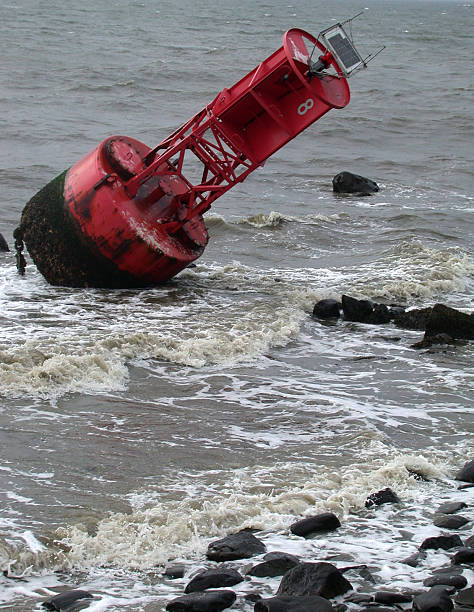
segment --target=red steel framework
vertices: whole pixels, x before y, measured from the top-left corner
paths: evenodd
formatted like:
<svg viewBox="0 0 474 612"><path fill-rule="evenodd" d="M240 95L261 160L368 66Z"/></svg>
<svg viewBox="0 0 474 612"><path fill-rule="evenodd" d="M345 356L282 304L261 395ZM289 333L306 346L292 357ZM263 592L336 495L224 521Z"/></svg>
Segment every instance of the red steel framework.
<svg viewBox="0 0 474 612"><path fill-rule="evenodd" d="M107 139L70 169L65 182L65 203L88 244L92 243L101 255L114 262L118 268L148 283L160 282L174 275L201 255L208 240L207 232L202 217L214 201L264 163L267 158L331 109L347 106L350 96L347 81L331 53L309 33L299 29L290 29L284 36L283 45L233 86L220 92L213 101L153 149L136 140L122 136L114 136ZM314 75L309 68L311 53L315 44L323 55L326 70Z"/></svg>

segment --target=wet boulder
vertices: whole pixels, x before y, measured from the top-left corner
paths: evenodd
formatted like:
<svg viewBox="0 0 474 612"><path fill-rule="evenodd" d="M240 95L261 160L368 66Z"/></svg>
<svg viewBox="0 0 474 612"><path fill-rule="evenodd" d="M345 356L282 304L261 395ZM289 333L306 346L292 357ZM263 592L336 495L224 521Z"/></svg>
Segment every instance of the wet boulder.
<svg viewBox="0 0 474 612"><path fill-rule="evenodd" d="M93 599L93 595L86 591L77 589L61 593L43 602L42 606L49 610L62 611L71 610L75 603L81 600Z"/></svg>
<svg viewBox="0 0 474 612"><path fill-rule="evenodd" d="M388 307L384 304L373 303L371 300L359 300L343 294L342 299L342 308L345 320L373 324L379 324L388 323L391 319L391 315Z"/></svg>
<svg viewBox="0 0 474 612"><path fill-rule="evenodd" d="M411 330L425 330L428 319L432 311L432 307L428 307L421 309L413 309L406 311L394 313L394 324L398 327Z"/></svg>
<svg viewBox="0 0 474 612"><path fill-rule="evenodd" d="M441 505L437 508L437 513L442 514L453 514L462 509L466 508L467 504L461 501L459 502L448 502Z"/></svg>
<svg viewBox="0 0 474 612"><path fill-rule="evenodd" d="M210 543L206 555L208 559L215 561L228 561L249 558L266 552L266 548L262 541L255 537L250 530L245 529L233 534L231 534L219 540Z"/></svg>
<svg viewBox="0 0 474 612"><path fill-rule="evenodd" d="M255 603L254 612L333 612L334 608L328 600L319 596L286 596L282 595L267 599L261 599Z"/></svg>
<svg viewBox="0 0 474 612"><path fill-rule="evenodd" d="M452 515L440 514L436 515L433 521L434 525L441 528L450 529L459 529L465 525L470 521L466 517L459 515Z"/></svg>
<svg viewBox="0 0 474 612"><path fill-rule="evenodd" d="M454 606L453 602L449 595L449 589L441 585L433 586L429 591L420 594L415 597L413 601L413 610L420 612L451 612Z"/></svg>
<svg viewBox="0 0 474 612"><path fill-rule="evenodd" d="M219 612L233 605L236 599L236 595L232 590L221 590L209 591L193 593L181 596L170 601L166 606L166 610L170 612Z"/></svg>
<svg viewBox="0 0 474 612"><path fill-rule="evenodd" d="M263 562L252 567L248 572L249 575L260 577L270 577L283 576L288 571L299 564L299 559L293 555L287 553L275 551L265 555Z"/></svg>
<svg viewBox="0 0 474 612"><path fill-rule="evenodd" d="M185 594L202 591L212 588L227 587L235 585L243 581L244 580L241 574L233 568L218 567L205 570L196 575L187 585L185 589Z"/></svg>
<svg viewBox="0 0 474 612"><path fill-rule="evenodd" d="M464 590L457 594L455 598L455 602L464 609L469 610L474 610L474 586L470 586L469 588Z"/></svg>
<svg viewBox="0 0 474 612"><path fill-rule="evenodd" d="M470 565L474 564L474 548L467 547L463 547L455 553L451 561L453 565L469 564Z"/></svg>
<svg viewBox="0 0 474 612"><path fill-rule="evenodd" d="M447 334L456 339L463 339L474 340L474 318L473 314L467 314L439 303L434 306L425 326L425 337L430 337L439 334Z"/></svg>
<svg viewBox="0 0 474 612"><path fill-rule="evenodd" d="M456 480L470 483L474 483L474 460L465 463L463 467L459 470L455 477Z"/></svg>
<svg viewBox="0 0 474 612"><path fill-rule="evenodd" d="M378 185L372 180L362 176L347 171L343 171L336 175L332 180L333 190L336 193L354 193L364 195L368 195L379 191Z"/></svg>
<svg viewBox="0 0 474 612"><path fill-rule="evenodd" d="M465 576L458 574L452 574L444 573L431 576L427 578L423 581L424 586L430 587L440 585L450 586L455 588L459 590L464 588L467 584L467 580Z"/></svg>
<svg viewBox="0 0 474 612"><path fill-rule="evenodd" d="M394 491L389 488L385 488L368 496L365 505L367 508L371 508L377 506L388 503L400 503L401 501Z"/></svg>
<svg viewBox="0 0 474 612"><path fill-rule="evenodd" d="M0 232L0 252L2 251L7 252L9 251L9 247L8 244L2 234Z"/></svg>
<svg viewBox="0 0 474 612"><path fill-rule="evenodd" d="M338 596L352 589L352 585L334 565L325 562L315 563L304 562L299 564L285 574L280 583L277 594L278 596L285 595L300 597L301 596L311 596L318 595L328 599Z"/></svg>
<svg viewBox="0 0 474 612"><path fill-rule="evenodd" d="M341 524L337 516L332 513L328 512L305 518L294 523L290 527L290 532L295 535L299 536L306 537L319 533L328 531L332 531L339 528Z"/></svg>
<svg viewBox="0 0 474 612"><path fill-rule="evenodd" d="M374 596L374 602L387 605L392 605L411 602L414 596L410 594L388 591L377 591Z"/></svg>
<svg viewBox="0 0 474 612"><path fill-rule="evenodd" d="M461 539L456 533L452 535L445 535L430 537L425 539L420 546L420 550L436 550L440 549L445 550L449 550L456 547L462 547L463 543Z"/></svg>
<svg viewBox="0 0 474 612"><path fill-rule="evenodd" d="M326 319L335 318L339 318L340 314L341 305L336 299L327 299L321 300L314 305L312 316L316 318Z"/></svg>

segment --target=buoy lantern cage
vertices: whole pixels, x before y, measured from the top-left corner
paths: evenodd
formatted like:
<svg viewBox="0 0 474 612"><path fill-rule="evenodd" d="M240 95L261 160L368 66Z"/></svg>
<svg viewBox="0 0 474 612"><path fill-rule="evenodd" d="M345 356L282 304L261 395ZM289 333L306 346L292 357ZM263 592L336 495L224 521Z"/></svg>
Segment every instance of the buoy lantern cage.
<svg viewBox="0 0 474 612"><path fill-rule="evenodd" d="M349 103L350 95L347 78L354 56L340 30L319 40L301 29L294 28L285 33L282 46L231 87L223 89L215 99L153 149L131 137L115 135L108 138L32 198L23 211L19 232L39 270L50 283L58 285L107 287L152 285L170 279L202 254L208 241L203 215L214 201L264 163L268 157L333 108L343 108Z"/></svg>

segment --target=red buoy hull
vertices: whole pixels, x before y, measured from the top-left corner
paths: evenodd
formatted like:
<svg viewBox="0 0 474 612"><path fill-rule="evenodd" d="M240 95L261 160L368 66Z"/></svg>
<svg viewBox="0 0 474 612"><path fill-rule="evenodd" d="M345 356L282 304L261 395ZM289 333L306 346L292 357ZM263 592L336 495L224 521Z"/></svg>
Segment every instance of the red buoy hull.
<svg viewBox="0 0 474 612"><path fill-rule="evenodd" d="M111 262L121 271L146 284L158 283L170 278L201 256L208 241L208 234L201 215L195 216L172 234L164 221L180 218L179 196L187 191L187 184L178 176L169 177L157 171L154 181L131 198L125 188L126 181L143 168L143 160L151 149L136 139L115 135L105 140L73 166L66 175L64 190L64 200L66 208L78 228L79 237L85 246Z"/></svg>

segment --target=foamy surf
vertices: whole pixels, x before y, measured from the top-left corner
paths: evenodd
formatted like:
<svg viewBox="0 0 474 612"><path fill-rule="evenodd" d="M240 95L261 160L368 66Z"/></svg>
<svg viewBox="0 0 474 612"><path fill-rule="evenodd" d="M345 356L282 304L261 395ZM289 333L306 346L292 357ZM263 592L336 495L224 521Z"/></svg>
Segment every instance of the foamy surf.
<svg viewBox="0 0 474 612"><path fill-rule="evenodd" d="M15 551L10 547L8 564L11 571L34 573L48 565L50 569L75 568L82 571L101 566L144 571L178 558L191 560L202 557L210 540L246 527L258 530L264 539L285 541L288 528L298 517L330 511L338 514L344 526L339 537L323 539L326 555L350 551L347 540L348 534L352 539L352 546L358 549L357 525L366 521L365 499L374 491L389 487L396 491L402 501L404 512L413 516L409 526L414 532L414 546L428 531L431 501L435 496L438 504L451 498L452 492L448 477L451 467L443 458L401 453L395 456L377 457L373 452L377 450L387 455L388 448L375 441L371 451L366 447L364 460L334 471L318 465L278 464L271 468L256 467L227 474L216 470L214 486L195 489L197 473L189 482L190 492L179 500L160 501L160 490L142 491L130 496L131 513L111 513L100 520L92 532L81 524L65 526L57 531L55 544L47 551L38 548L31 534L26 541L35 545L14 558ZM370 518L373 540L378 540L381 546L377 556L383 559L399 529L404 530L403 522L398 525L386 525L383 509ZM303 553L309 542L303 540L295 552ZM186 490L186 476L182 475L180 486ZM428 482L417 480L418 476L425 478Z"/></svg>

